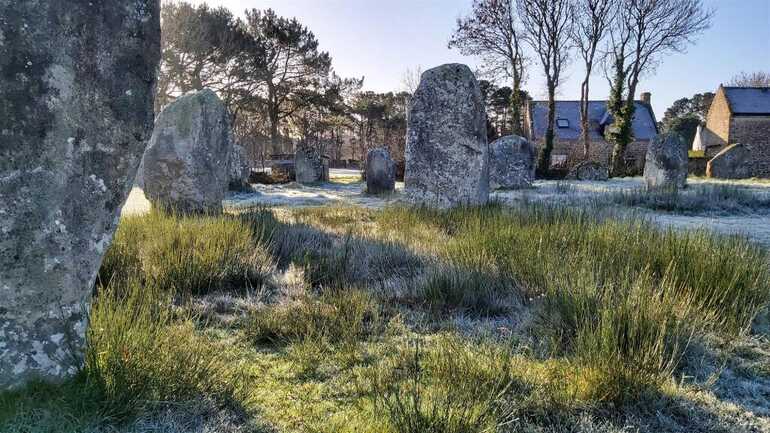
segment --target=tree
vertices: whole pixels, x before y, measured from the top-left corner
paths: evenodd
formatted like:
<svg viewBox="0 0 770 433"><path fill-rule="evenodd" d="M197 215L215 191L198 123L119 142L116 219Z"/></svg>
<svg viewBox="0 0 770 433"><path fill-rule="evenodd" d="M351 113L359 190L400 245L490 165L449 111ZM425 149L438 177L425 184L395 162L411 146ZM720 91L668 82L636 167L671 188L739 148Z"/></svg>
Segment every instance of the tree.
<svg viewBox="0 0 770 433"><path fill-rule="evenodd" d="M525 71L525 60L522 43L522 32L513 0L473 0L473 12L469 16L458 19L456 29L449 42L449 48L458 48L462 54L467 55L479 56L485 61L485 68L496 75L503 71L511 78L513 90L510 101L511 111L512 133L520 135L522 125L520 91Z"/></svg>
<svg viewBox="0 0 770 433"><path fill-rule="evenodd" d="M421 66L417 66L415 69L409 68L406 69L402 77L402 91L407 93L412 96L416 91L420 83L423 71Z"/></svg>
<svg viewBox="0 0 770 433"><path fill-rule="evenodd" d="M245 74L251 77L250 92L256 92L258 88L262 88L262 96L254 101L262 102L269 130L272 152L281 154L279 127L291 116L310 102L302 96L304 90L320 86L320 82L330 74L331 58L328 53L319 51L319 44L313 33L296 19L289 19L279 16L271 9L263 11L253 9L246 12L246 31L255 41L259 41L264 52L264 65L260 62L245 69Z"/></svg>
<svg viewBox="0 0 770 433"><path fill-rule="evenodd" d="M158 111L178 95L211 87L229 104L234 97L233 88L238 85L232 66L236 58L240 55L247 40L239 21L225 8L211 8L205 4L196 7L184 2L178 3L163 3L162 12L163 30L161 34L162 58L158 81L158 93L155 106Z"/></svg>
<svg viewBox="0 0 770 433"><path fill-rule="evenodd" d="M589 157L590 146L588 106L590 92L590 79L599 46L613 22L618 10L619 0L579 0L576 4L576 18L572 38L584 65L584 76L581 86L581 95L580 106L582 139L584 148L584 157Z"/></svg>
<svg viewBox="0 0 770 433"><path fill-rule="evenodd" d="M665 132L674 132L679 134L685 139L687 143L692 143L697 131L697 127L704 124L709 109L714 96L713 92L694 94L691 98L682 98L674 102L666 111L660 123L660 129Z"/></svg>
<svg viewBox="0 0 770 433"><path fill-rule="evenodd" d="M555 119L555 99L556 91L561 81L561 75L569 60L574 12L573 2L566 0L518 0L519 14L526 33L526 40L533 48L540 60L546 80L548 95L548 107L547 128L545 134L545 143L539 155L537 166L540 173L546 173L550 167L550 161L555 135L554 131Z"/></svg>
<svg viewBox="0 0 770 433"><path fill-rule="evenodd" d="M713 16L713 12L704 8L702 0L622 0L616 24L611 31L612 46L611 51L614 79L610 104L614 120L608 135L613 144L610 167L610 175L619 176L625 173L625 150L633 139L631 124L635 109L635 95L642 74L653 72L663 55L674 52L684 52L695 36L707 29ZM622 106L614 104L612 97L621 97L625 90L625 100Z"/></svg>
<svg viewBox="0 0 770 433"><path fill-rule="evenodd" d="M733 77L729 84L730 86L749 87L770 87L770 72L764 71L758 71L750 73L743 72Z"/></svg>

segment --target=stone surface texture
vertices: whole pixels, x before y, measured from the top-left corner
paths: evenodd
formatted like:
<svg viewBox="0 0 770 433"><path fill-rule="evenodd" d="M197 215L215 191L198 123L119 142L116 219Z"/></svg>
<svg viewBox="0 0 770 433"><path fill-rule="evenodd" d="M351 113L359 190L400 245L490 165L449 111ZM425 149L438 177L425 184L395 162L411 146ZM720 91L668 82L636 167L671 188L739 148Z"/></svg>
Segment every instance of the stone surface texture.
<svg viewBox="0 0 770 433"><path fill-rule="evenodd" d="M644 176L648 188L685 188L686 182L688 171L688 147L679 134L660 134L649 145L645 163Z"/></svg>
<svg viewBox="0 0 770 433"><path fill-rule="evenodd" d="M143 178L145 195L152 205L187 213L200 213L221 212L222 204L229 182L229 158L233 143L227 109L215 93L207 88L200 91L182 96L164 108L157 118L151 140L145 153Z"/></svg>
<svg viewBox="0 0 770 433"><path fill-rule="evenodd" d="M369 151L366 158L365 175L367 186L367 193L372 194L379 194L391 192L395 191L395 185L396 169L395 164L388 150L384 148L377 148Z"/></svg>
<svg viewBox="0 0 770 433"><path fill-rule="evenodd" d="M441 207L450 207L458 205L479 205L487 203L489 195L489 181L488 166L489 150L487 141L485 105L475 76L467 66L459 64L446 64L425 72L409 106L406 149L405 190L407 196L414 204Z"/></svg>
<svg viewBox="0 0 770 433"><path fill-rule="evenodd" d="M229 170L228 173L228 185L230 190L239 191L248 186L251 169L245 149L240 145L234 144L231 149L229 154L228 163Z"/></svg>
<svg viewBox="0 0 770 433"><path fill-rule="evenodd" d="M707 164L706 173L708 177L727 179L743 179L752 177L752 165L753 153L751 147L741 144L735 144L725 148L714 156Z"/></svg>
<svg viewBox="0 0 770 433"><path fill-rule="evenodd" d="M0 0L0 389L17 388L33 378L58 381L73 374L82 363L88 308L97 272L114 233L122 206L130 191L138 165L152 129L154 88L160 53L159 0L105 0L91 2L82 0Z"/></svg>
<svg viewBox="0 0 770 433"><path fill-rule="evenodd" d="M490 144L489 165L489 183L491 189L518 189L531 187L535 177L535 167L536 151L535 146L524 138L516 135L502 137Z"/></svg>
<svg viewBox="0 0 770 433"><path fill-rule="evenodd" d="M329 160L322 155L316 148L310 146L298 145L295 155L295 175L297 183L306 184L320 182L329 180Z"/></svg>
<svg viewBox="0 0 770 433"><path fill-rule="evenodd" d="M605 181L609 180L609 175L607 166L591 160L578 163L571 168L567 176L567 179L572 180L595 181Z"/></svg>

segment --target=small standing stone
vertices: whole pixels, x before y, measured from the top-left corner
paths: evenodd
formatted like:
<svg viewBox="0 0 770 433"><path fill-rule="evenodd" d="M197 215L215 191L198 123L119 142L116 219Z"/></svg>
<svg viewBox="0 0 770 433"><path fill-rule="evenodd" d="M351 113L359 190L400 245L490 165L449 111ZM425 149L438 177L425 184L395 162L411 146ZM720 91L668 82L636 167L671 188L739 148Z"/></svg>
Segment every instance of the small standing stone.
<svg viewBox="0 0 770 433"><path fill-rule="evenodd" d="M144 157L144 193L153 205L187 213L216 213L222 211L222 204L229 182L229 159L232 146L232 137L227 109L217 95L208 89L182 96L167 106L157 118L154 131Z"/></svg>
<svg viewBox="0 0 770 433"><path fill-rule="evenodd" d="M679 134L671 133L669 134L661 134L655 137L650 143L647 151L644 172L644 177L648 188L685 188L688 171L688 153L687 146L682 138Z"/></svg>
<svg viewBox="0 0 770 433"><path fill-rule="evenodd" d="M608 167L595 161L583 161L574 165L566 177L570 180L593 181L607 181L609 177Z"/></svg>
<svg viewBox="0 0 770 433"><path fill-rule="evenodd" d="M725 148L712 158L707 164L706 173L708 177L727 179L743 179L752 177L752 171L751 167L752 157L751 147L741 144L735 144Z"/></svg>
<svg viewBox="0 0 770 433"><path fill-rule="evenodd" d="M160 56L160 0L0 0L0 155L0 390L19 387L33 379L59 381L77 372L82 363L90 296L104 254L112 241L122 207L127 198L152 128L154 87Z"/></svg>
<svg viewBox="0 0 770 433"><path fill-rule="evenodd" d="M296 181L302 184L306 184L327 181L329 180L329 161L316 148L305 145L299 145L295 154L295 171Z"/></svg>
<svg viewBox="0 0 770 433"><path fill-rule="evenodd" d="M469 67L459 64L448 64L426 71L422 76L419 86L410 102L408 118L406 151L405 188L407 197L416 204L443 207L462 205L480 205L488 202L489 190L488 158L489 154L487 138L485 106L478 83Z"/></svg>
<svg viewBox="0 0 770 433"><path fill-rule="evenodd" d="M251 169L246 151L241 145L233 144L228 159L229 173L228 188L233 191L241 191L248 187Z"/></svg>
<svg viewBox="0 0 770 433"><path fill-rule="evenodd" d="M533 145L522 137L512 135L502 137L490 144L489 168L490 166L490 189L518 189L531 187L535 177L535 165L536 151Z"/></svg>
<svg viewBox="0 0 770 433"><path fill-rule="evenodd" d="M377 148L369 151L366 160L365 174L367 186L367 193L372 194L379 194L393 192L395 188L395 164L386 148Z"/></svg>

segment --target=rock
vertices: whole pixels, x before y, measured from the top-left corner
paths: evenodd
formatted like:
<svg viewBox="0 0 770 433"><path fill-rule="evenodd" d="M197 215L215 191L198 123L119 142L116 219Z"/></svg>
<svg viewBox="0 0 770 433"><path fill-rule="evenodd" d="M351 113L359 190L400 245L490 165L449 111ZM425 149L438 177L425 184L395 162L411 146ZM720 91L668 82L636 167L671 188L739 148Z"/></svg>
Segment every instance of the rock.
<svg viewBox="0 0 770 433"><path fill-rule="evenodd" d="M707 164L706 173L708 177L727 179L743 179L752 177L752 154L751 147L743 144L735 144L727 147L715 155Z"/></svg>
<svg viewBox="0 0 770 433"><path fill-rule="evenodd" d="M536 150L534 146L524 138L514 135L502 137L490 144L489 165L489 181L491 189L518 189L531 187L535 177L535 166Z"/></svg>
<svg viewBox="0 0 770 433"><path fill-rule="evenodd" d="M607 181L609 177L608 167L597 162L593 161L582 161L571 168L566 178L570 180L593 181Z"/></svg>
<svg viewBox="0 0 770 433"><path fill-rule="evenodd" d="M365 175L367 186L367 193L372 194L379 194L393 192L395 188L395 164L386 148L377 148L369 151L366 160Z"/></svg>
<svg viewBox="0 0 770 433"><path fill-rule="evenodd" d="M688 171L688 153L687 146L679 134L671 134L660 134L653 139L648 146L646 157L644 172L644 177L648 188L685 188Z"/></svg>
<svg viewBox="0 0 770 433"><path fill-rule="evenodd" d="M154 88L160 55L159 0L105 0L90 3L82 0L0 0L0 117L0 390L16 388L35 378L58 381L75 373L82 363L88 308L98 269L114 233L122 206L128 197L143 152L152 129Z"/></svg>
<svg viewBox="0 0 770 433"><path fill-rule="evenodd" d="M305 184L325 181L329 181L329 160L322 155L318 150L310 146L299 145L295 154L295 174L297 183Z"/></svg>
<svg viewBox="0 0 770 433"><path fill-rule="evenodd" d="M251 173L251 169L245 149L241 146L237 144L233 144L229 154L228 163L228 186L231 191L241 191L247 188L249 184L249 178Z"/></svg>
<svg viewBox="0 0 770 433"><path fill-rule="evenodd" d="M487 139L485 105L476 78L467 66L459 64L448 64L426 71L422 76L419 86L410 102L407 130L405 182L405 191L408 198L416 204L442 207L461 205L479 205L487 203L489 194L488 158L489 154Z"/></svg>
<svg viewBox="0 0 770 433"><path fill-rule="evenodd" d="M151 140L144 156L144 191L147 198L153 205L186 213L216 213L222 211L222 204L229 182L229 157L232 146L232 137L227 109L215 93L207 88L200 91L182 96L164 108L157 118Z"/></svg>

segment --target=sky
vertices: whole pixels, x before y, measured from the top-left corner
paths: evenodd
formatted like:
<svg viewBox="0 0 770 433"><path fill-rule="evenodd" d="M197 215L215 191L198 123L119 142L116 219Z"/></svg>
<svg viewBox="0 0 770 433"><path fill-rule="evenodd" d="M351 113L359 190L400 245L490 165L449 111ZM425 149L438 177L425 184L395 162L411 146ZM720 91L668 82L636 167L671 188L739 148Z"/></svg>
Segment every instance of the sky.
<svg viewBox="0 0 770 433"><path fill-rule="evenodd" d="M456 19L470 12L472 0L187 0L196 4L205 2L211 5L227 7L240 17L247 8L272 9L285 17L296 17L314 32L322 50L331 53L334 68L341 77L365 77L364 89L382 92L402 90L405 70L420 67L424 70L446 63L465 63L474 68L479 64L478 59L462 56L458 51L447 49L447 43L455 26ZM638 92L651 91L653 108L659 119L674 100L698 93L716 90L720 83L725 83L741 71L770 70L770 0L704 0L706 6L715 10L712 27L698 37L694 45L689 46L685 54L671 53L662 58L656 70L642 78ZM577 61L573 61L566 71L567 76L559 91L559 99L579 99L582 69ZM529 66L528 78L524 86L536 100L545 98L545 87L539 64L533 59ZM606 99L608 95L608 82L600 71L592 77L591 99Z"/></svg>

